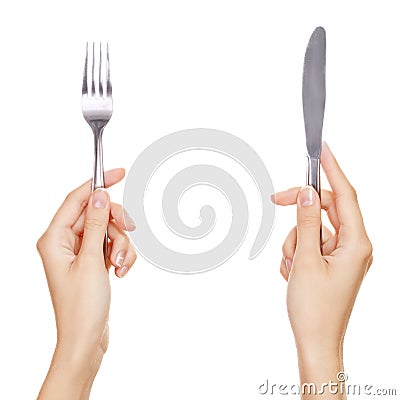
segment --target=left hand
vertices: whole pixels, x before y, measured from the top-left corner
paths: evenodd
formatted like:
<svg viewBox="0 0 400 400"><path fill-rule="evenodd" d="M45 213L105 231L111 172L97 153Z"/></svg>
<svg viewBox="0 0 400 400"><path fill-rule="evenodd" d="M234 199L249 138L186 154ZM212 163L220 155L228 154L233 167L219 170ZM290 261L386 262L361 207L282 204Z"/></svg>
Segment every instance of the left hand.
<svg viewBox="0 0 400 400"><path fill-rule="evenodd" d="M133 223L128 217L121 206L110 202L108 193L101 188L91 193L91 182L90 180L69 194L55 215L48 228L36 244L42 259L55 312L57 328L57 343L56 354L61 353L70 357L88 361L96 360L96 373L108 344L108 319L110 304L110 284L108 271L112 264L115 268L115 274L122 278L129 270L136 259L136 251L124 231L136 229ZM105 184L108 188L123 179L124 169L115 169L105 173ZM107 228L109 239L109 256L105 265L103 253L103 241Z"/></svg>

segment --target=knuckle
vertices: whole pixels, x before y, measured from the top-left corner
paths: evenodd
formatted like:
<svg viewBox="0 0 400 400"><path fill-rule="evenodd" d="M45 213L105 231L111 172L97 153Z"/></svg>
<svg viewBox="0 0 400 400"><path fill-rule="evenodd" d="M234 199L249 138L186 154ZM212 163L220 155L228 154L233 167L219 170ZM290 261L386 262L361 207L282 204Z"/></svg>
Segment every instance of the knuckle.
<svg viewBox="0 0 400 400"><path fill-rule="evenodd" d="M128 255L126 262L128 268L131 268L135 262L137 258L137 255L135 250L134 249L130 249Z"/></svg>
<svg viewBox="0 0 400 400"><path fill-rule="evenodd" d="M132 263L135 263L137 259L137 254L135 250L133 250L132 261Z"/></svg>
<svg viewBox="0 0 400 400"><path fill-rule="evenodd" d="M365 239L361 241L359 245L359 249L360 255L361 255L366 259L368 259L372 257L373 251L373 247L371 241L367 238L365 238Z"/></svg>
<svg viewBox="0 0 400 400"><path fill-rule="evenodd" d="M95 218L86 218L84 226L85 231L96 231L103 228L104 227L104 223L101 221Z"/></svg>
<svg viewBox="0 0 400 400"><path fill-rule="evenodd" d="M124 233L118 232L117 236L115 238L114 236L113 242L115 243L115 247L121 250L123 250L128 251L130 246L130 242L128 238Z"/></svg>
<svg viewBox="0 0 400 400"><path fill-rule="evenodd" d="M356 202L358 199L358 195L356 189L352 186L350 186L349 191L349 193L352 199L354 199Z"/></svg>
<svg viewBox="0 0 400 400"><path fill-rule="evenodd" d="M287 241L283 244L282 249L282 253L284 257L287 257L292 258L295 250L296 245L295 244L293 248L293 243L290 243Z"/></svg>
<svg viewBox="0 0 400 400"><path fill-rule="evenodd" d="M41 253L43 248L43 236L41 236L38 240L36 244L36 248L39 253Z"/></svg>
<svg viewBox="0 0 400 400"><path fill-rule="evenodd" d="M368 261L367 269L368 271L371 267L373 263L374 258L372 254Z"/></svg>
<svg viewBox="0 0 400 400"><path fill-rule="evenodd" d="M123 233L121 236L121 244L124 248L128 249L130 244L130 241L126 234Z"/></svg>
<svg viewBox="0 0 400 400"><path fill-rule="evenodd" d="M318 227L321 225L321 221L319 216L310 215L307 215L299 217L298 221L299 223L302 227L311 228Z"/></svg>
<svg viewBox="0 0 400 400"><path fill-rule="evenodd" d="M74 191L71 192L66 195L66 196L64 201L67 202L68 202L73 199L74 195Z"/></svg>
<svg viewBox="0 0 400 400"><path fill-rule="evenodd" d="M38 240L36 244L36 248L37 250L40 254L44 252L47 246L48 242L48 235L47 230L46 232L42 234L42 235Z"/></svg>
<svg viewBox="0 0 400 400"><path fill-rule="evenodd" d="M76 189L75 189L66 195L64 202L66 203L70 203L75 202L79 199L79 188L78 188ZM88 198L84 198L79 201L79 210L83 210L87 207L88 203Z"/></svg>

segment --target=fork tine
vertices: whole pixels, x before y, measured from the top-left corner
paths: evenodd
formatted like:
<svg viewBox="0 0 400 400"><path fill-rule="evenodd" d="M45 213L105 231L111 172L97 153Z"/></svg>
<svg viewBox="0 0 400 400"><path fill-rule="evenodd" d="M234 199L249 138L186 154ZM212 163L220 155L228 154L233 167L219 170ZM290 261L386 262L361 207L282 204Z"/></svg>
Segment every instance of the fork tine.
<svg viewBox="0 0 400 400"><path fill-rule="evenodd" d="M87 77L88 59L88 41L86 44L86 53L84 71L83 78L82 91L82 95L87 95L88 93Z"/></svg>
<svg viewBox="0 0 400 400"><path fill-rule="evenodd" d="M92 48L92 63L91 68L92 72L91 87L91 95L94 96L95 96L96 92L95 81L95 44L93 41Z"/></svg>
<svg viewBox="0 0 400 400"><path fill-rule="evenodd" d="M109 48L108 43L107 41L106 47L107 51L106 56L106 77L107 81L106 82L106 86L107 90L106 90L108 98L109 97L111 97L112 93L112 87L110 77L110 72L109 53Z"/></svg>
<svg viewBox="0 0 400 400"><path fill-rule="evenodd" d="M100 41L99 64L99 96L102 97L106 97L104 96L103 87L103 72L105 71L102 71L103 62L102 49L102 44Z"/></svg>

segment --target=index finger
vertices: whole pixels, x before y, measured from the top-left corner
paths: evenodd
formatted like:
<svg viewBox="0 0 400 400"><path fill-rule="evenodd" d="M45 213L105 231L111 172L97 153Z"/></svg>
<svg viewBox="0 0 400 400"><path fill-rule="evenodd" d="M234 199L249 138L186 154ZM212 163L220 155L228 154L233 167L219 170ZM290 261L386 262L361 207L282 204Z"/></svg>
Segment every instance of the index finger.
<svg viewBox="0 0 400 400"><path fill-rule="evenodd" d="M326 210L329 220L337 233L340 228L340 223L337 214L335 199L334 194L327 190L321 190L321 208ZM272 195L271 200L277 205L285 206L289 205L293 205L297 203L297 198L301 187L295 187L285 191L276 193Z"/></svg>
<svg viewBox="0 0 400 400"><path fill-rule="evenodd" d="M341 227L342 227L341 234L351 237L358 237L360 233L365 233L364 223L358 203L356 192L343 172L327 144L324 142L322 147L321 160L321 164L325 172L327 178L335 196L337 212Z"/></svg>
<svg viewBox="0 0 400 400"><path fill-rule="evenodd" d="M82 212L86 208L91 192L92 180L90 179L76 189L69 193L64 201L56 213L50 224L51 227L71 228L75 224ZM125 175L125 171L122 167L104 172L104 176L105 188L109 187L117 183L123 179Z"/></svg>

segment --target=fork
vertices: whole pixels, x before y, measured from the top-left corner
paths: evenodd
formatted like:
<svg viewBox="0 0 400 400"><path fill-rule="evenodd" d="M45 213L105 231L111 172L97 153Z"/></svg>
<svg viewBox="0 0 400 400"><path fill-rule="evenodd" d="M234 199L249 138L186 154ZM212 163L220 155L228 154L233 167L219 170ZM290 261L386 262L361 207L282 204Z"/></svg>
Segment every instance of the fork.
<svg viewBox="0 0 400 400"><path fill-rule="evenodd" d="M104 188L104 177L103 156L102 137L104 129L111 117L113 109L112 94L112 88L110 78L109 55L108 42L106 45L106 54L104 54L102 42L97 47L94 42L91 45L91 56L89 53L89 42L86 45L86 54L82 90L82 112L85 119L93 131L94 139L94 170L92 182L92 192L98 188ZM108 235L106 231L103 248L105 262L107 261L108 251Z"/></svg>

